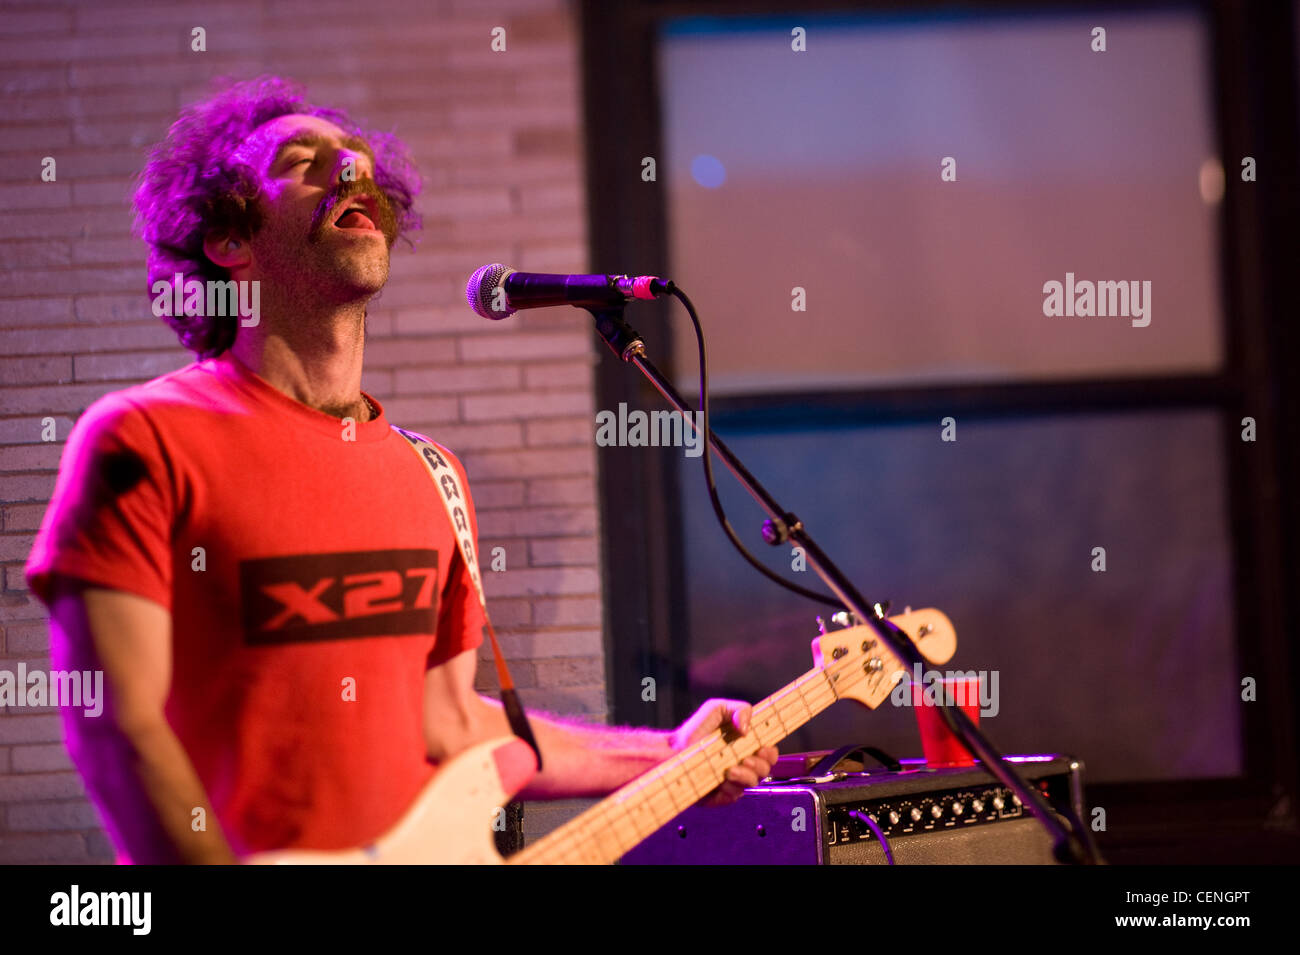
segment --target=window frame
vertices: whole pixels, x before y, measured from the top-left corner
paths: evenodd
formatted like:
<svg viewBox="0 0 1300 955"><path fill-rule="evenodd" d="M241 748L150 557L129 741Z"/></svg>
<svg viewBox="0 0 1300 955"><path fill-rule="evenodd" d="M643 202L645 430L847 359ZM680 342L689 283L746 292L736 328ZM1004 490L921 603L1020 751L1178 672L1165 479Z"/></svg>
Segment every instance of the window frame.
<svg viewBox="0 0 1300 955"><path fill-rule="evenodd" d="M1208 804L1229 805L1235 817L1260 819L1286 795L1295 807L1300 709L1297 705L1296 601L1300 591L1300 503L1283 492L1300 480L1300 449L1281 437L1300 434L1299 331L1287 313L1290 277L1300 256L1300 231L1285 226L1300 219L1300 197L1293 182L1271 171L1300 169L1294 4L1251 6L1216 0L1202 3L1136 4L1102 2L1061 6L1062 13L1188 10L1201 14L1209 37L1211 123L1230 178L1241 156L1255 156L1260 171L1257 183L1230 182L1218 211L1224 359L1220 373L1051 382L871 388L861 390L715 398L711 405L718 432L787 425L814 410L820 420L857 423L915 421L959 406L971 418L1183 407L1218 411L1230 425L1248 414L1257 421L1257 442L1244 446L1235 427L1223 428L1236 644L1244 675L1257 677L1259 698L1245 710L1242 726L1243 776L1224 779L1089 786L1092 803L1162 810L1151 825L1198 821ZM583 0L580 9L587 143L590 259L595 271L665 274L668 266L666 204L662 190L636 176L643 157L662 155L656 50L661 22L680 16L742 16L789 12L789 5L762 0L680 2ZM602 517L607 683L613 719L625 723L674 726L699 702L687 698L685 587L674 530L682 525L676 463L667 455L651 459L634 449L602 448L598 459ZM637 373L603 349L596 373L597 407L662 407L662 400ZM649 357L671 378L671 329L678 321L667 303L638 305L634 323L653 328ZM898 10L895 3L824 1L798 11L804 15ZM1016 0L962 5L972 13L1043 12L1041 5ZM643 700L641 678L656 676L656 700Z"/></svg>

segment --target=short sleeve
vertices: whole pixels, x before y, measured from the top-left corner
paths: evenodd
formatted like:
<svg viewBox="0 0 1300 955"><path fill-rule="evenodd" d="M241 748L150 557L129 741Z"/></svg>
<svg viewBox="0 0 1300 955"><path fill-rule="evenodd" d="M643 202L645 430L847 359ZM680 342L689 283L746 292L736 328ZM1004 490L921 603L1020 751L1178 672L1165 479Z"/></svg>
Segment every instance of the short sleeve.
<svg viewBox="0 0 1300 955"><path fill-rule="evenodd" d="M437 639L427 662L429 668L437 666L469 649L477 648L485 639L486 615L451 528L450 520L444 515L448 539L451 543L452 558L448 563L448 577L442 593L439 614ZM478 552L477 519L466 474L458 459L443 450L460 479L466 502L476 559ZM437 506L441 510L443 506L440 501Z"/></svg>
<svg viewBox="0 0 1300 955"><path fill-rule="evenodd" d="M30 589L48 605L54 576L74 577L93 585L137 594L170 608L172 579L171 546L175 506L169 467L147 414L119 394L106 396L85 412L73 429L63 455L55 490L37 535L25 571Z"/></svg>

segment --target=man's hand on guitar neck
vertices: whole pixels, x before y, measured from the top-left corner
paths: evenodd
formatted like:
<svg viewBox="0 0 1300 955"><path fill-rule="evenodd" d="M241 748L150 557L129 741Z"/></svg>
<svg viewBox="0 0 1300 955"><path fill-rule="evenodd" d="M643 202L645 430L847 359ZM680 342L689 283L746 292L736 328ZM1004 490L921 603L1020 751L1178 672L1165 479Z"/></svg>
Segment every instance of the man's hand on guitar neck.
<svg viewBox="0 0 1300 955"><path fill-rule="evenodd" d="M543 769L519 794L522 799L582 798L605 795L660 765L680 751L726 725L743 735L748 732L752 705L741 701L714 699L705 703L675 731L609 726L529 710L529 718L543 754ZM512 734L499 702L482 697L472 689L478 652L470 649L426 671L425 732L429 758L439 764L476 743ZM728 772L725 782L701 801L719 806L737 800L747 786L751 786L768 774L777 757L777 749L764 746Z"/></svg>
<svg viewBox="0 0 1300 955"><path fill-rule="evenodd" d="M728 727L741 735L748 734L752 705L739 701L720 699L711 699L705 703L675 731L669 736L669 744L674 752L684 749L721 728ZM718 806L725 805L738 800L746 788L757 785L760 780L767 776L778 757L777 747L765 746L728 771L726 782L702 801L703 805Z"/></svg>

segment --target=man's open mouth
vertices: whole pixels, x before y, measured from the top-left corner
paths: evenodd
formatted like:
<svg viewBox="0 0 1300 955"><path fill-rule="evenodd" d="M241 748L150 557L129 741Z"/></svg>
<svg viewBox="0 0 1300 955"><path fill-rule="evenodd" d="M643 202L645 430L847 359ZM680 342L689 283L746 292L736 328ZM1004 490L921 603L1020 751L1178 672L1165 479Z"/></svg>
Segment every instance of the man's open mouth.
<svg viewBox="0 0 1300 955"><path fill-rule="evenodd" d="M374 221L374 211L371 205L371 200L367 197L358 197L347 200L342 206L342 210L334 220L335 228L345 231L379 231Z"/></svg>

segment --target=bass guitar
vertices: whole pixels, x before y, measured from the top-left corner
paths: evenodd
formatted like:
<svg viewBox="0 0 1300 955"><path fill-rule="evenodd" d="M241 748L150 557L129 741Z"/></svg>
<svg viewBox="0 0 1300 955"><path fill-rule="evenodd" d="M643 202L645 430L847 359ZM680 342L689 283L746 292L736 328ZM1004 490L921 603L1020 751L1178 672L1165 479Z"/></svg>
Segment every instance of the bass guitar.
<svg viewBox="0 0 1300 955"><path fill-rule="evenodd" d="M754 706L748 733L717 730L628 783L564 825L504 861L494 848L489 821L534 774L536 762L529 746L515 737L501 737L476 744L445 763L400 820L374 843L358 848L338 851L288 850L256 854L245 861L266 864L610 864L723 783L728 771L764 746L776 745L837 700L850 699L873 709L885 701L906 672L902 664L881 644L873 628L861 625L824 633L812 641L813 669ZM935 609L922 609L889 617L931 664L945 664L956 651L956 634L947 616Z"/></svg>

